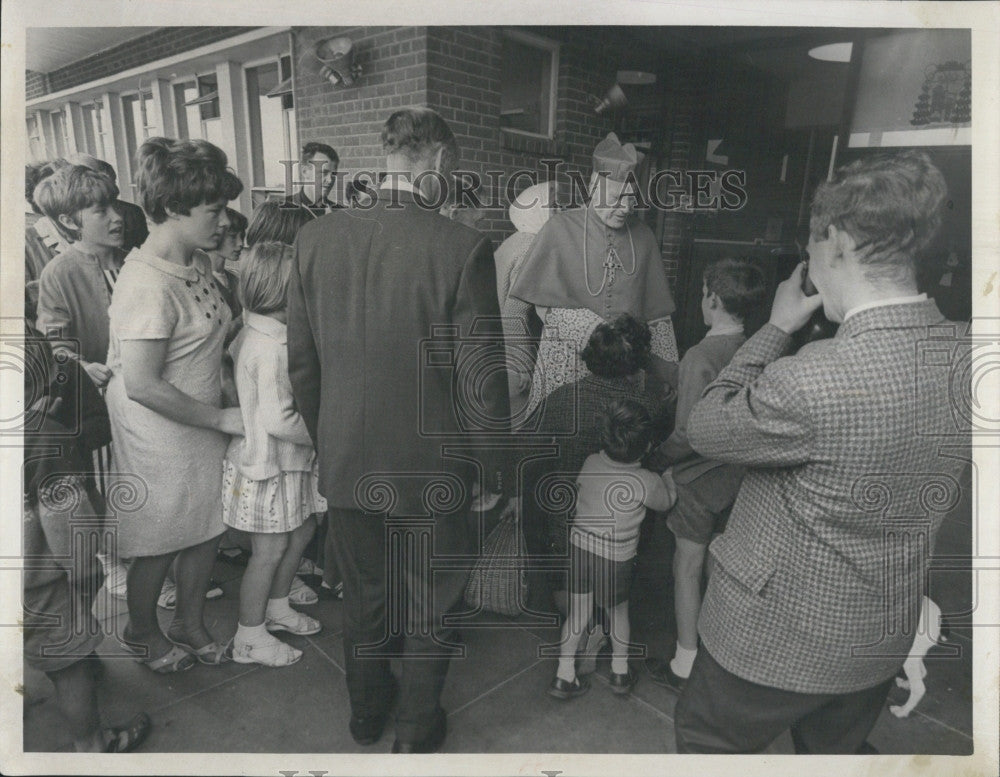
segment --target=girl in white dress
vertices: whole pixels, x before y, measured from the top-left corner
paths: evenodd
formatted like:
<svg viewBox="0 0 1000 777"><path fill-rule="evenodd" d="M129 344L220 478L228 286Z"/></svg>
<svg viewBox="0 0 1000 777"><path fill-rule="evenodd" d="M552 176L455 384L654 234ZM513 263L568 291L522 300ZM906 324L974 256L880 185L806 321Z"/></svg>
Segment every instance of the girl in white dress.
<svg viewBox="0 0 1000 777"><path fill-rule="evenodd" d="M235 378L246 434L232 440L226 455L223 480L223 521L229 526L251 534L252 553L241 584L238 628L232 644L232 658L239 663L257 663L272 667L292 664L301 658L302 652L272 636L270 632L285 631L298 635L311 635L320 632L321 622L290 608L288 596L303 553L315 530L314 514L326 512L327 505L317 490L318 479L314 447L302 417L295 409L288 372L286 344L286 297L293 256L289 246L278 243L256 243L242 262L239 290L244 310L244 327L229 348L234 362Z"/></svg>

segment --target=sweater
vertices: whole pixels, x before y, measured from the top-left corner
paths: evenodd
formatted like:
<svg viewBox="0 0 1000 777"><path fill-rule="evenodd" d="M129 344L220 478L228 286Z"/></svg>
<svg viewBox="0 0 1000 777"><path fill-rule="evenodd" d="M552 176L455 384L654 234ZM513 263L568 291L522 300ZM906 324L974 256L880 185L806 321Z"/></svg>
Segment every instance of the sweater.
<svg viewBox="0 0 1000 777"><path fill-rule="evenodd" d="M304 421L295 406L288 374L286 325L272 318L244 310L245 325L230 347L235 367L235 379L245 430L245 437L234 437L225 456L248 480L262 480L277 476L280 472L312 470L315 455L311 439Z"/></svg>
<svg viewBox="0 0 1000 777"><path fill-rule="evenodd" d="M647 508L663 511L670 507L669 495L661 477L650 471L642 468L639 462L623 463L614 461L603 450L586 458L577 480L577 496L575 516L569 539L575 545L597 555L618 562L631 560L636 554L639 538L639 529Z"/></svg>

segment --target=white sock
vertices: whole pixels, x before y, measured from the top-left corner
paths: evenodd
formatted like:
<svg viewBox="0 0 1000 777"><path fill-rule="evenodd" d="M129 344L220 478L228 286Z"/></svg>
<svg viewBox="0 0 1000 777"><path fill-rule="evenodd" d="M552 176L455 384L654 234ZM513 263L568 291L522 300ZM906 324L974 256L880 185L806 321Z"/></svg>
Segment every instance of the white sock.
<svg viewBox="0 0 1000 777"><path fill-rule="evenodd" d="M687 679L690 674L694 660L697 655L697 648L693 649L687 649L677 644L674 658L670 662L670 667L674 674L683 679Z"/></svg>
<svg viewBox="0 0 1000 777"><path fill-rule="evenodd" d="M278 619L288 615L292 615L296 612L290 607L288 595L284 596L285 597L269 599L267 604L266 613L266 617L274 619Z"/></svg>
<svg viewBox="0 0 1000 777"><path fill-rule="evenodd" d="M264 623L259 624L255 626L248 626L238 623L237 631L234 637L234 642L240 644L248 644L252 645L259 644L266 641L270 635L266 629Z"/></svg>

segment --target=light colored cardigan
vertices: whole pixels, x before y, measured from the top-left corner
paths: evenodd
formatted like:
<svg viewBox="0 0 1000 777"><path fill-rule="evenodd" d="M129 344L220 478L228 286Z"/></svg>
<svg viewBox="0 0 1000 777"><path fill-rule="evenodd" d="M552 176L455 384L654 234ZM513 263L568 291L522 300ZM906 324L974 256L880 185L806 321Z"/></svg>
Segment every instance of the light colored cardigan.
<svg viewBox="0 0 1000 777"><path fill-rule="evenodd" d="M229 348L234 361L235 380L245 429L245 437L233 437L227 452L227 459L249 480L262 480L277 476L282 472L311 470L315 456L313 444L303 419L295 407L288 374L286 325L275 319L244 310L244 326Z"/></svg>

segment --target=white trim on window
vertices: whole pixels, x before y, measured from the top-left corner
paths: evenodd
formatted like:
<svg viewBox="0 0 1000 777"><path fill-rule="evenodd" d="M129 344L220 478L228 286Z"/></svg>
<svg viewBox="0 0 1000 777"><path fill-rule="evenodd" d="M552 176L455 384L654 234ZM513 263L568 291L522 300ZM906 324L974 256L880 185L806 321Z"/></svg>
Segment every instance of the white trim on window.
<svg viewBox="0 0 1000 777"><path fill-rule="evenodd" d="M502 132L535 138L550 139L555 138L558 92L560 53L560 43L540 36L517 29L506 28L501 31L503 36L523 44L548 51L550 55L550 85L548 120L548 133L538 133L511 128L500 127Z"/></svg>

